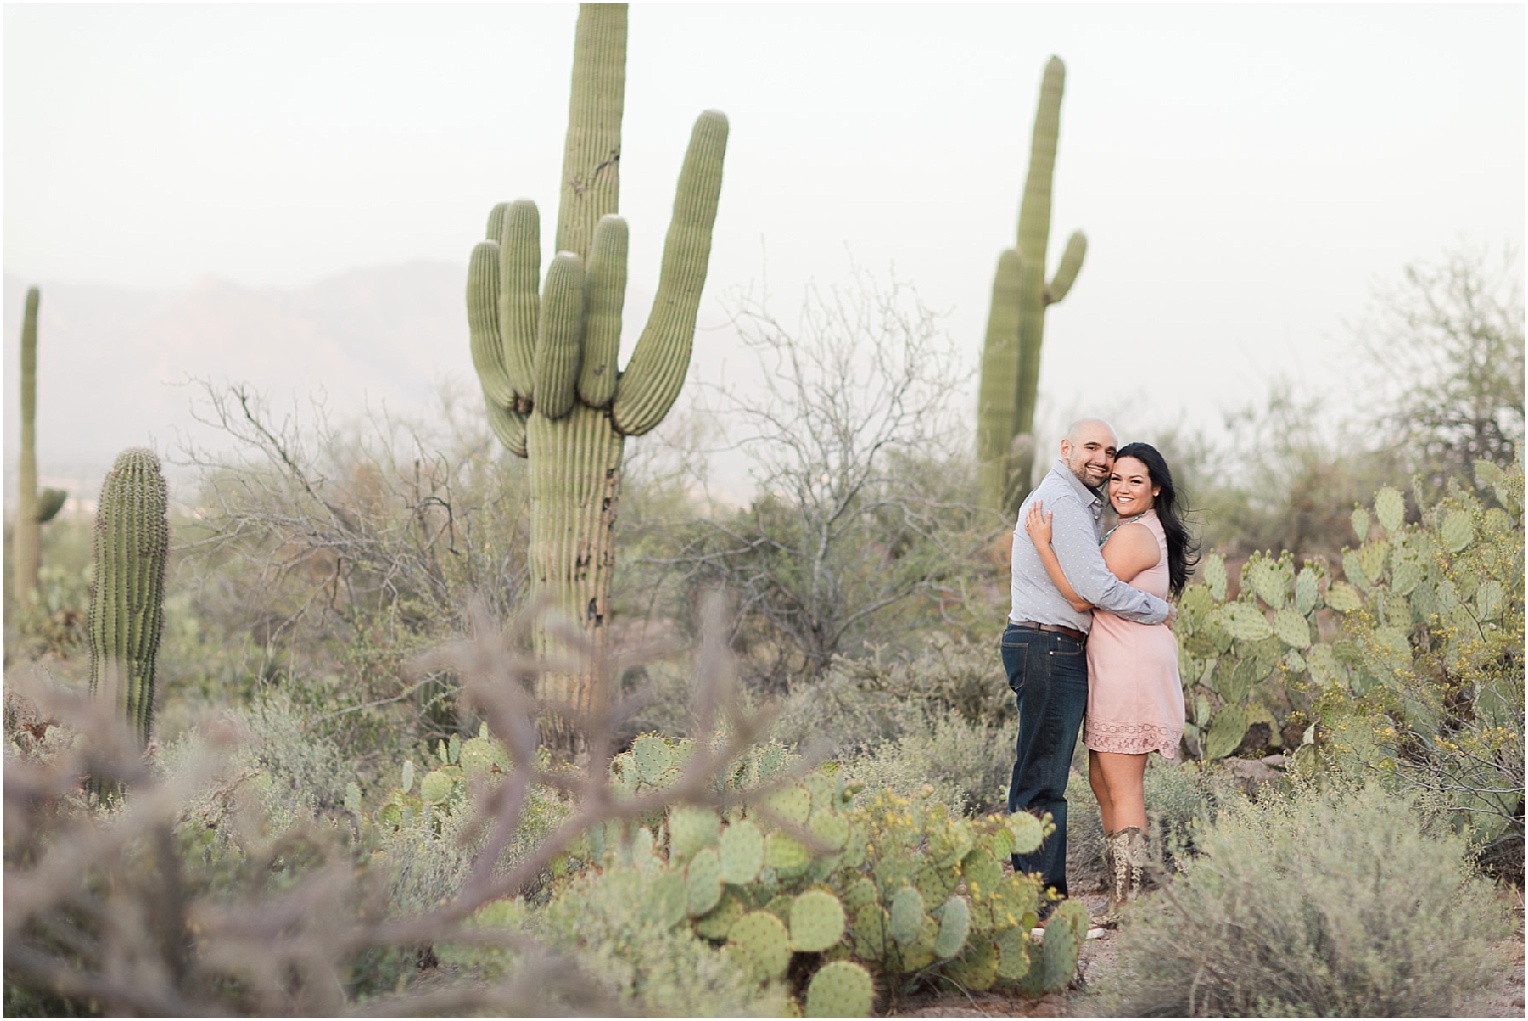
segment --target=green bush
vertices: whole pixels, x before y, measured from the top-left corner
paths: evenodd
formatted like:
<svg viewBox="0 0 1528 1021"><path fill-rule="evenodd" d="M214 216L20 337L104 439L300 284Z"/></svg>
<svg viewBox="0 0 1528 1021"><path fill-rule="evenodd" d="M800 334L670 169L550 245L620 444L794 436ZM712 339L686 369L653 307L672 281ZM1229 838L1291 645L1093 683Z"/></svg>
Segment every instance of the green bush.
<svg viewBox="0 0 1528 1021"><path fill-rule="evenodd" d="M931 719L955 717L972 726L1007 734L1010 745L1017 722L1016 708L1003 676L995 645L935 635L913 652L895 652L879 647L863 658L838 658L817 680L796 685L783 701L770 735L786 745L805 751L813 747L841 760L861 756L910 734L928 734ZM970 778L977 805L994 796L983 781Z"/></svg>
<svg viewBox="0 0 1528 1021"><path fill-rule="evenodd" d="M958 813L987 813L1003 807L1013 761L1011 730L969 722L964 718L925 709L922 704L906 698L897 704L904 731L896 739L883 742L864 754L843 762L846 774L869 790L889 789L904 797L930 797Z"/></svg>
<svg viewBox="0 0 1528 1021"><path fill-rule="evenodd" d="M1282 794L1266 788L1259 802L1230 801L1215 822L1195 828L1196 854L1158 895L1126 915L1119 941L1118 967L1100 990L1101 1004L1112 1014L1123 1016L1455 1016L1470 996L1502 966L1491 943L1510 932L1509 921L1490 884L1471 871L1465 840L1450 832L1443 818L1374 783L1360 789L1336 784L1321 792L1303 785Z"/></svg>

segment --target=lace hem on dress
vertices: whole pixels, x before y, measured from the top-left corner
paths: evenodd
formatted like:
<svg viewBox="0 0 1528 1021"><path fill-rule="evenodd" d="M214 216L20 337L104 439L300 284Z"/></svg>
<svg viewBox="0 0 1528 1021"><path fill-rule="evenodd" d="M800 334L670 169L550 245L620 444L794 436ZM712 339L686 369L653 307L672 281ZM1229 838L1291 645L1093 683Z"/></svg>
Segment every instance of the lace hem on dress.
<svg viewBox="0 0 1528 1021"><path fill-rule="evenodd" d="M1090 750L1120 754L1145 754L1156 750L1166 759L1175 759L1183 731L1148 723L1097 722L1087 719L1084 726L1084 743Z"/></svg>

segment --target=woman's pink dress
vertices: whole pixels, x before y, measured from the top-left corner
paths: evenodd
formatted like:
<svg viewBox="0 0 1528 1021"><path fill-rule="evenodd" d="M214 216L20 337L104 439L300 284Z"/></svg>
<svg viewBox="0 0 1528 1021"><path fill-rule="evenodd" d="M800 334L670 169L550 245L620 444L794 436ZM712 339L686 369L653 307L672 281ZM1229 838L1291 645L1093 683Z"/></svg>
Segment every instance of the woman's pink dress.
<svg viewBox="0 0 1528 1021"><path fill-rule="evenodd" d="M1165 758L1175 758L1184 729L1185 705L1178 669L1178 646L1173 632L1164 625L1146 625L1124 620L1107 611L1095 609L1086 648L1089 688L1083 741L1090 750L1112 753L1143 754L1158 750ZM1132 586L1166 599L1170 585L1165 534L1154 508L1138 520L1154 534L1160 551L1159 562L1130 581Z"/></svg>

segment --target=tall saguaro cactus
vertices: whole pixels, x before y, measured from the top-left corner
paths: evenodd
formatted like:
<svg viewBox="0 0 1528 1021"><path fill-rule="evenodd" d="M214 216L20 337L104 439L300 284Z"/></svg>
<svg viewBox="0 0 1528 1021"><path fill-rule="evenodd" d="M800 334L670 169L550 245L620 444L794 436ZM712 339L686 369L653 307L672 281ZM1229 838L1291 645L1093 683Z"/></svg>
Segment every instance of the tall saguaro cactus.
<svg viewBox="0 0 1528 1021"><path fill-rule="evenodd" d="M58 489L45 489L39 494L37 486L36 428L37 326L40 295L38 288L32 287L27 291L21 338L20 365L20 401L21 411L18 509L13 534L13 592L19 616L24 615L33 605L39 576L40 548L39 526L54 517L62 507L66 494Z"/></svg>
<svg viewBox="0 0 1528 1021"><path fill-rule="evenodd" d="M105 478L99 499L94 542L94 582L89 622L91 692L98 697L110 698L145 746L151 733L154 699L155 664L162 627L164 577L168 551L167 488L157 455L145 448L131 448L122 452Z"/></svg>
<svg viewBox="0 0 1528 1021"><path fill-rule="evenodd" d="M18 509L13 532L12 555L14 559L13 593L19 613L24 615L31 607L38 582L39 558L39 537L35 419L36 412L37 324L40 295L38 288L32 287L27 290L21 338L20 364L20 399L21 411Z"/></svg>
<svg viewBox="0 0 1528 1021"><path fill-rule="evenodd" d="M1078 275L1086 252L1086 238L1079 230L1070 236L1054 276L1047 282L1045 278L1051 214L1051 201L1065 73L1063 61L1053 55L1045 68L1032 136L1030 162L1020 209L1017 247L1001 252L995 278L983 355L978 414L978 452L982 498L987 506L1013 513L1026 493L1033 462L1033 430L1046 307L1064 299Z"/></svg>
<svg viewBox="0 0 1528 1021"><path fill-rule="evenodd" d="M471 351L494 432L509 450L529 460L532 518L530 561L534 588L579 622L595 650L603 647L614 553L612 542L624 438L653 430L674 404L687 371L718 205L728 124L723 114L707 110L695 123L679 181L653 309L624 372L617 369L626 276L627 225L617 214L627 28L626 5L584 4L578 19L555 257L541 280L539 211L529 200L498 205L489 214L487 239L472 250L467 291ZM598 697L591 670L548 678L539 694L587 711Z"/></svg>

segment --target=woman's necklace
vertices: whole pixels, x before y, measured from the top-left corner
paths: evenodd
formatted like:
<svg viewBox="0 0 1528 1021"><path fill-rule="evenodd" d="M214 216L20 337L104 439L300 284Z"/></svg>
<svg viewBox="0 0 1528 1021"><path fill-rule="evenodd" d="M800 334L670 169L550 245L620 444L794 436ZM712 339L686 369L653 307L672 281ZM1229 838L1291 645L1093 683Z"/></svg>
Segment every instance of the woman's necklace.
<svg viewBox="0 0 1528 1021"><path fill-rule="evenodd" d="M1147 512L1141 512L1141 513L1119 522L1104 535L1100 541L1101 547L1117 529L1126 525L1137 522L1143 518Z"/></svg>

